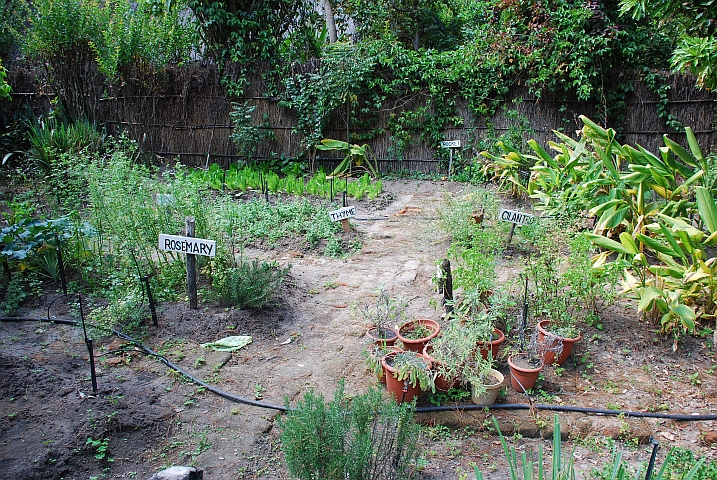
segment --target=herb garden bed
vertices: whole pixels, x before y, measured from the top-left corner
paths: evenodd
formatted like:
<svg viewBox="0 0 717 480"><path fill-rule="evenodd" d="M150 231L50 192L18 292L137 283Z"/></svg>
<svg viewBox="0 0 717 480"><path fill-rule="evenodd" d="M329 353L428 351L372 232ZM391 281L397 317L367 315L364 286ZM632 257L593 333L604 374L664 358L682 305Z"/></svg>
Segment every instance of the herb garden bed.
<svg viewBox="0 0 717 480"><path fill-rule="evenodd" d="M148 478L154 471L172 464L197 464L208 478L289 478L282 456L275 421L279 411L228 401L191 382L124 340L111 336L94 339L98 365L98 394L93 394L82 331L79 327L32 322L0 322L0 448L4 475L13 478ZM135 337L164 357L213 386L242 397L282 407L287 398L292 405L310 388L330 398L339 378L346 378L346 392L355 396L378 382L360 357L366 325L350 306L375 293L379 285L409 300L407 312L414 318L437 318L441 312L429 306L429 300L441 301L431 282L437 261L445 256L448 243L432 222L445 192L462 193L467 186L445 182L402 180L383 182L394 201L378 205L365 199L357 204L357 220L352 221L363 247L351 256L333 259L290 243L258 244L245 248L244 256L293 265L275 307L240 310L200 298L199 310L190 310L184 300L159 302L157 328L147 318ZM583 340L561 368L548 368L533 399L534 403L664 413L715 413L717 386L711 337L683 337L674 353L671 338L655 337L654 327L640 321L635 306L621 302L604 312L597 323L581 326ZM670 445L684 447L714 459L715 423L559 413L567 452L575 447L576 464L583 473L608 463L614 444L631 464L648 459L650 434L663 445L661 459ZM424 425L420 446L424 453L419 478L439 480L472 477L475 463L492 479L508 478L501 448L486 411L423 413L417 417ZM552 412L493 410L510 442L518 448L534 449L551 435ZM524 264L525 250L516 238L497 263L498 283L512 283ZM236 353L216 352L199 346L225 336L249 334L254 341ZM57 294L55 286L22 307L21 317L42 318ZM49 312L59 318L77 318L77 310L56 301ZM526 397L510 391L500 401L506 403L527 403ZM498 358L498 370L507 374L505 358ZM425 393L418 406L431 406ZM517 342L514 329L506 341Z"/></svg>

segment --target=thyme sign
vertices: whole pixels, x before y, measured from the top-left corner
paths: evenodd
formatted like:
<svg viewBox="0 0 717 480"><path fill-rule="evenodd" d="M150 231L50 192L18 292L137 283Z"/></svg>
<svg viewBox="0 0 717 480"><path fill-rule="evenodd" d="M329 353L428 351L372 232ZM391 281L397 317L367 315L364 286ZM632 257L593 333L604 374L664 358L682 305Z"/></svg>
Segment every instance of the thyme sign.
<svg viewBox="0 0 717 480"><path fill-rule="evenodd" d="M345 233L351 232L349 227L348 218L356 216L356 210L354 205L350 207L344 207L340 209L334 211L330 211L329 213L331 221L335 222L337 221L341 221L342 227Z"/></svg>

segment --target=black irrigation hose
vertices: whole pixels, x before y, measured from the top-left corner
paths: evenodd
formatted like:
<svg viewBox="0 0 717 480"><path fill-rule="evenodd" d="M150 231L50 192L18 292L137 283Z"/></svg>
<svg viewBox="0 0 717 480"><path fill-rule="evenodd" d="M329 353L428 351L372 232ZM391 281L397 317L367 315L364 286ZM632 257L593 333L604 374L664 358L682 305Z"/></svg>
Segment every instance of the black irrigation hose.
<svg viewBox="0 0 717 480"><path fill-rule="evenodd" d="M462 411L481 410L485 408L493 409L512 410L527 410L532 409L565 412L573 412L600 415L604 415L621 416L637 418L649 418L668 419L680 421L702 421L717 420L717 414L675 414L644 412L614 410L562 405L536 404L503 404L483 405L470 404L466 405L437 406L431 407L419 407L415 409L415 413L425 413L460 410Z"/></svg>
<svg viewBox="0 0 717 480"><path fill-rule="evenodd" d="M532 409L552 411L581 413L601 415L623 416L637 418L652 418L682 421L704 421L717 420L717 414L676 414L626 411L562 405L534 404L502 404L484 405L469 404L465 405L455 405L424 407L417 407L414 411L418 413L430 413L448 411L465 411L482 410L486 408L497 410L528 410ZM157 358L164 364L215 394L234 402L286 412L290 409L283 406L265 403L241 397L219 389L195 377L167 359L125 333L111 329L118 337L134 344L143 350L146 354ZM81 325L79 321L55 319L56 320L14 317L0 317L0 322L19 321L46 322L77 326Z"/></svg>

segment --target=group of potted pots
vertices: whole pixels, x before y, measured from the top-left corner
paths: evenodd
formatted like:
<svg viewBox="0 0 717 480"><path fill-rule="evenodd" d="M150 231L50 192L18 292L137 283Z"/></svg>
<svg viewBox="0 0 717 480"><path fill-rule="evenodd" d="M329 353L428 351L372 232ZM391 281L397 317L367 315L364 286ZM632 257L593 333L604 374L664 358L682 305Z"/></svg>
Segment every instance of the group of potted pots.
<svg viewBox="0 0 717 480"><path fill-rule="evenodd" d="M494 317L483 306L482 310L466 316L458 309L446 319L444 328L436 321L425 319L406 321L393 332L386 326L376 325L368 330L367 337L373 341L367 356L368 363L380 379L386 382L387 389L398 402L409 402L423 390L446 391L460 385L470 385L473 401L481 405L494 404L504 379L502 374L493 368L492 361L497 355L499 346L505 339L503 332L493 326ZM396 347L395 342L400 342L401 348Z"/></svg>
<svg viewBox="0 0 717 480"><path fill-rule="evenodd" d="M470 387L472 402L481 405L494 404L505 377L492 366L506 335L494 325L500 310L488 308L479 301L466 297L444 321L444 326L430 319L405 320L395 329L382 324L376 324L368 330L367 335L372 344L366 351L367 362L397 402L409 402L423 390L446 391L459 386ZM562 321L543 320L538 322L531 340L508 358L511 387L520 394L534 387L542 369L547 365L562 365L571 353L574 344L581 338L574 326ZM384 296L378 298L386 305L392 305ZM391 319L397 319L402 315L392 315Z"/></svg>

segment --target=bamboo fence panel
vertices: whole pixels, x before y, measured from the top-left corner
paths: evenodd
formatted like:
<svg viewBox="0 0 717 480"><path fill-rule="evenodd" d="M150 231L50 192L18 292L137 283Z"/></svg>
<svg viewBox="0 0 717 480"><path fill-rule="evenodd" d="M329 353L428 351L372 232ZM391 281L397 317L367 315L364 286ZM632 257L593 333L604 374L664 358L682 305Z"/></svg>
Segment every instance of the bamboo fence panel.
<svg viewBox="0 0 717 480"><path fill-rule="evenodd" d="M173 162L177 159L185 165L202 167L216 162L225 167L238 160L237 150L231 138L232 127L229 115L232 102L248 102L256 107L253 117L257 125L267 120L273 138L260 142L255 159L284 157L294 158L306 153L301 150L302 138L295 130L297 119L295 112L281 106L278 99L260 96L264 86L257 74L247 87L243 98L229 98L215 69L208 67L194 67L150 76L136 71L131 80L108 91L100 103L99 121L111 133L125 132L138 143L142 152ZM536 99L523 85L517 83L489 121L473 116L463 99L457 99L458 115L464 119L463 125L446 127L445 139L461 140L460 156L464 161L477 158L486 141L506 133L522 134L524 141L533 138L544 146L557 139L552 130L559 130L573 137L580 124L578 117L582 114L601 124L614 123L593 105L573 98L558 98L548 95ZM664 144L661 135L665 134L682 145L687 144L683 130L671 130L657 115L657 104L660 100L644 83L626 75L612 82L633 82L635 90L625 95L624 116L618 138L621 143L639 144L655 153ZM667 110L685 126L692 127L704 152L716 149L715 111L715 94L695 89L693 76L670 74ZM359 142L369 144L381 170L408 170L429 173L446 171L448 152L427 144L414 133L406 149L398 155L395 141L387 132ZM324 137L346 140L348 132L364 136L377 128L388 130L390 115L422 103L423 98L417 97L411 100L392 99L383 111L350 119L343 108L334 114L324 132ZM9 115L28 104L36 113L48 111L53 93L36 84L31 71L10 70L10 81L20 102L1 102ZM340 160L338 152L317 152L316 164L331 168Z"/></svg>

